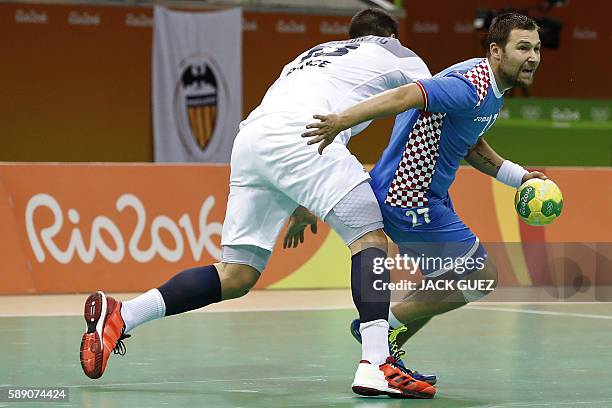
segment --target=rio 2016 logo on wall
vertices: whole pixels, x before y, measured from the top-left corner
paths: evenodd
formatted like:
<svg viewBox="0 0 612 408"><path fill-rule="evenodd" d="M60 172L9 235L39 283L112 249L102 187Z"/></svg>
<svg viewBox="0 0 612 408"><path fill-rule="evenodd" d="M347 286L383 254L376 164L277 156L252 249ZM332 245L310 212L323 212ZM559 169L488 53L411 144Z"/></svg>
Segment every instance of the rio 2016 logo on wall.
<svg viewBox="0 0 612 408"><path fill-rule="evenodd" d="M129 209L137 218L130 235L126 225L105 215L97 215L91 223L89 228L81 225L81 217L77 209L71 208L65 212L69 221L65 227L64 211L56 198L50 194L40 193L34 195L28 200L25 210L25 225L27 236L36 259L40 263L46 262L46 252L60 264L70 264L75 256L87 265L93 263L98 253L102 258L111 263L117 264L123 262L127 256L140 263L147 263L157 256L168 262L177 262L189 257L188 247L195 262L200 261L205 253L218 260L221 258L221 248L216 245L212 237L221 235L223 225L219 222L208 222L209 215L215 204L215 197L211 194L202 202L197 220L192 220L191 214L185 213L177 221L166 215L159 215L153 218L149 227L150 241L149 249L142 250L140 242L147 231L147 209L139 197L130 193L123 194L117 198L115 208L119 214ZM51 225L40 226L35 220L36 212L45 210L51 213ZM64 229L70 229L69 239L63 250L58 242L66 241L57 236L67 233ZM161 237L164 233L171 239L164 242Z"/></svg>
<svg viewBox="0 0 612 408"><path fill-rule="evenodd" d="M180 77L177 81L174 99L174 112L177 128L181 141L187 150L196 157L202 158L207 149L223 132L223 127L227 120L229 101L228 88L220 68L214 59L206 55L198 54L187 58L179 64Z"/></svg>

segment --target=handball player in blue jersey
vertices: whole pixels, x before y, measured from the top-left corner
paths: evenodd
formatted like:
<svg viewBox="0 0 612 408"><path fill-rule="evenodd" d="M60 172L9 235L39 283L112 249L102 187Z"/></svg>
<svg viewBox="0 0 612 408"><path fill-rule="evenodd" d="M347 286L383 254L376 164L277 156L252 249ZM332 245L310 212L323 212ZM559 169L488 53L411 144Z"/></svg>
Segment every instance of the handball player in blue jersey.
<svg viewBox="0 0 612 408"><path fill-rule="evenodd" d="M314 115L320 121L309 125L302 137L310 137L308 144L319 143L320 154L332 142L338 133L359 123L385 116L398 114L388 147L371 173L371 184L382 210L385 232L400 247L400 254L432 260L438 258L455 260L454 267L441 266L440 262L422 263L420 268L426 281L469 279L473 281L489 282L486 287L460 290L455 286L448 290L415 290L389 311L389 326L402 329L403 333L394 332L393 339L401 345L435 316L479 299L491 292L497 282L495 268L487 257L485 249L476 236L454 211L448 192L462 159L480 171L516 189L529 178L547 178L540 172L529 172L519 165L504 159L489 146L483 137L496 121L503 104L504 92L514 87L530 86L540 62L541 45L537 25L532 19L517 13L508 13L497 17L492 23L487 38L487 57L472 59L453 65L429 79L423 79L374 96L338 114ZM357 320L352 326L352 334L359 339Z"/></svg>

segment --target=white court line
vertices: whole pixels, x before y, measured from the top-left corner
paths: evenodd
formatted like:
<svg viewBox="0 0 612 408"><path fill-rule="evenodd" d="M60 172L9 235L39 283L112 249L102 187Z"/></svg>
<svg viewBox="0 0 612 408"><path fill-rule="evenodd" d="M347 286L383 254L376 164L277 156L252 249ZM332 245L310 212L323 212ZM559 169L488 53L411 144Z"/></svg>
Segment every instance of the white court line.
<svg viewBox="0 0 612 408"><path fill-rule="evenodd" d="M595 304L608 305L612 306L612 304L599 302L489 302L465 306L464 308L474 310L479 309L483 310L512 312L532 314L552 315L582 317L600 319L612 319L612 315L585 314L579 313L543 311L528 309L522 309L495 307L480 306L479 304L525 306L532 305L591 305ZM252 312L292 312L317 311L354 310L354 306L320 306L288 307L279 306L277 307L254 307L230 309L204 309L191 311L187 313L229 313ZM5 317L55 317L82 316L80 309L78 312L62 313L38 313L34 314L4 313L0 313L0 318Z"/></svg>
<svg viewBox="0 0 612 408"><path fill-rule="evenodd" d="M511 312L529 314L545 315L560 316L565 316L587 318L597 319L612 320L612 315L587 314L583 313L562 312L546 311L542 310L524 309L506 308L492 307L470 306L466 306L467 309L474 310L496 311L505 312Z"/></svg>
<svg viewBox="0 0 612 408"><path fill-rule="evenodd" d="M584 401L572 401L542 402L535 402L531 403L527 402L514 402L489 406L488 408L524 407L554 407L562 405L568 405L572 406L581 405L587 405L605 403L608 407L612 400L608 399L606 400Z"/></svg>
<svg viewBox="0 0 612 408"><path fill-rule="evenodd" d="M251 312L283 312L287 311L292 312L315 311L351 310L355 307L347 306L331 306L327 307L323 306L308 306L304 307L255 307L231 309L213 309L195 310L186 313L228 313ZM0 318L5 317L55 317L78 316L83 316L83 311L78 312L62 313L53 313L45 314L41 313L33 314L4 313L0 313Z"/></svg>
<svg viewBox="0 0 612 408"><path fill-rule="evenodd" d="M271 381L275 381L290 380L318 382L319 381L327 381L328 376L289 376L285 377L255 378L231 379L196 380L186 381L175 381L153 382L143 382L121 383L99 384L88 384L74 385L62 384L53 386L58 388L62 387L69 388L98 388L122 386L173 385L181 384L202 383L229 382L243 381L244 382Z"/></svg>
<svg viewBox="0 0 612 408"><path fill-rule="evenodd" d="M527 314L557 316L574 317L607 320L612 320L612 315L607 315L565 312L561 312L527 309L506 308L494 307L486 307L475 305L467 305L461 309L520 313ZM305 311L321 311L344 310L351 310L351 308L343 307L313 307L309 308L254 308L238 310L219 310L197 311L192 311L187 313L216 313L257 312L282 312L287 311L292 312L296 311L300 312ZM3 317L57 317L72 316L74 315L4 315L0 314L0 318ZM25 331L46 330L48 329L22 328L9 329L4 329L5 332L18 332ZM532 305L535 303L526 303L523 305ZM575 304L581 304L579 301Z"/></svg>
<svg viewBox="0 0 612 408"><path fill-rule="evenodd" d="M577 302L571 301L515 301L488 301L480 301L472 306L485 305L553 305L562 306L566 305L570 306L575 305L601 305L612 306L612 302L600 301L575 301Z"/></svg>

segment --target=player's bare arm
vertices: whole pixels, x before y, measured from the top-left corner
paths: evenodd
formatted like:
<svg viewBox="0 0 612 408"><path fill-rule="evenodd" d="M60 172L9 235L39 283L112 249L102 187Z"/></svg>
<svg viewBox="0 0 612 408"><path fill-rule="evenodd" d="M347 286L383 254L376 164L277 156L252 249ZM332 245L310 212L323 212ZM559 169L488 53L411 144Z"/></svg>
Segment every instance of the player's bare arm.
<svg viewBox="0 0 612 408"><path fill-rule="evenodd" d="M306 129L315 129L302 134L302 137L312 137L307 143L309 145L321 143L318 150L321 155L325 147L332 143L335 137L342 131L363 122L379 118L397 114L408 109L424 107L425 101L422 92L417 84L409 84L390 90L381 93L365 100L338 114L320 115L314 115L313 118L320 121L306 125Z"/></svg>
<svg viewBox="0 0 612 408"><path fill-rule="evenodd" d="M504 160L504 159L495 152L485 140L481 137L473 147L469 151L465 159L471 166L488 175L494 177L496 176Z"/></svg>
<svg viewBox="0 0 612 408"><path fill-rule="evenodd" d="M465 158L465 159L471 166L492 177L496 177L505 159L503 158L481 137L475 145L470 150ZM534 178L547 179L546 175L538 171L533 171L525 174L522 179L523 183L528 180Z"/></svg>
<svg viewBox="0 0 612 408"><path fill-rule="evenodd" d="M290 217L289 224L283 243L283 248L296 248L299 244L304 242L304 230L309 224L312 233L317 234L317 217L304 207L299 205Z"/></svg>

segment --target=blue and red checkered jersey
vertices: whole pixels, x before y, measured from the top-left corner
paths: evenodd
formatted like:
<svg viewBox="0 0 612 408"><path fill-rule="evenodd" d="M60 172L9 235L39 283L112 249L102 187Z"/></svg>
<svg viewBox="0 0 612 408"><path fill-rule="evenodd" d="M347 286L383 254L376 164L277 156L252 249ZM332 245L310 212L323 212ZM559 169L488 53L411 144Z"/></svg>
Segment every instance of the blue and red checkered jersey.
<svg viewBox="0 0 612 408"><path fill-rule="evenodd" d="M371 173L371 185L383 209L383 214L396 214L405 219L402 209L427 206L431 198L446 198L462 158L466 156L468 151L494 123L503 104L503 95L498 88L491 68L486 58L477 58L458 63L430 78L417 81L425 100L424 110L412 109L397 115L389 144Z"/></svg>

